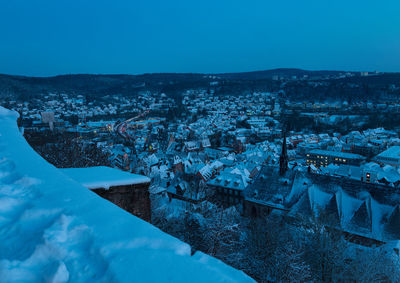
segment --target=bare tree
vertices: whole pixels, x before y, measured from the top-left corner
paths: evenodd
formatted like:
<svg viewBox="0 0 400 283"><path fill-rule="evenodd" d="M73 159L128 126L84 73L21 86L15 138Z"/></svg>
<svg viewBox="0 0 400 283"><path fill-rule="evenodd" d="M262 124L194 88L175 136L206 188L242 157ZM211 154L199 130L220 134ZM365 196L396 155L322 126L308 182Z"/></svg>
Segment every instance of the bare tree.
<svg viewBox="0 0 400 283"><path fill-rule="evenodd" d="M343 276L344 281L351 281L363 283L372 282L400 282L400 261L399 257L392 249L388 249L384 247L374 247L376 248L359 249L354 253L351 260L347 262Z"/></svg>

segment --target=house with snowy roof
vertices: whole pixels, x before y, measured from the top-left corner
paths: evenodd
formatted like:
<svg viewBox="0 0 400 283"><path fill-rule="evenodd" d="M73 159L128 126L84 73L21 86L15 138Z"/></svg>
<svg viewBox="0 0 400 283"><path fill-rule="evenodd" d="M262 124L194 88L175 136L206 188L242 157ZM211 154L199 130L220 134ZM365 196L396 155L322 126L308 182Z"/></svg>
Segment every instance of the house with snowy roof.
<svg viewBox="0 0 400 283"><path fill-rule="evenodd" d="M381 167L379 164L372 162L363 165L363 173L362 180L365 182L392 186L397 188L400 187L400 168L395 167L388 165Z"/></svg>
<svg viewBox="0 0 400 283"><path fill-rule="evenodd" d="M161 161L154 153L150 155L146 156L146 154L144 153L142 153L142 158L141 156L139 163L138 161L138 166L143 168L143 170L146 175L150 175L150 171L151 172L153 167L162 165L161 164Z"/></svg>
<svg viewBox="0 0 400 283"><path fill-rule="evenodd" d="M200 150L200 143L196 141L189 141L184 143L184 150L188 152L191 152Z"/></svg>
<svg viewBox="0 0 400 283"><path fill-rule="evenodd" d="M201 141L201 147L203 148L207 148L211 147L211 143L208 137L207 138L203 138Z"/></svg>
<svg viewBox="0 0 400 283"><path fill-rule="evenodd" d="M247 185L247 184L243 182L243 178L241 175L225 171L222 172L214 178L209 180L207 183L207 185L210 189L212 195L211 198L214 202L221 204L226 207L243 203L244 191Z"/></svg>
<svg viewBox="0 0 400 283"><path fill-rule="evenodd" d="M215 171L213 167L208 164L207 164L201 168L200 169L198 172L199 176L206 182L214 176L216 172Z"/></svg>
<svg viewBox="0 0 400 283"><path fill-rule="evenodd" d="M265 165L261 167L261 168L258 174L250 185L246 189L244 193L244 200L243 207L244 215L251 217L258 217L267 215L274 209L286 210L284 203L284 196L289 194L295 174L295 170L288 170L282 175L279 174L279 166Z"/></svg>
<svg viewBox="0 0 400 283"><path fill-rule="evenodd" d="M394 166L396 167L400 166L400 146L393 146L374 157L373 160L381 164Z"/></svg>
<svg viewBox="0 0 400 283"><path fill-rule="evenodd" d="M170 182L168 182L167 193L170 202L174 200L178 200L184 204L198 204L206 199L206 193L199 184L199 180L195 180L198 178L196 177L192 178L190 183L184 180L180 177L176 177Z"/></svg>
<svg viewBox="0 0 400 283"><path fill-rule="evenodd" d="M112 165L119 168L124 170L128 170L132 156L131 157L132 153L131 150L127 147L126 147L121 144L117 144L113 146L112 146L110 150L111 154L109 158L110 160Z"/></svg>
<svg viewBox="0 0 400 283"><path fill-rule="evenodd" d="M219 158L223 156L224 154L224 152L217 149L209 148L205 148L204 153L205 151L205 153L208 158L208 159L212 159L214 160Z"/></svg>

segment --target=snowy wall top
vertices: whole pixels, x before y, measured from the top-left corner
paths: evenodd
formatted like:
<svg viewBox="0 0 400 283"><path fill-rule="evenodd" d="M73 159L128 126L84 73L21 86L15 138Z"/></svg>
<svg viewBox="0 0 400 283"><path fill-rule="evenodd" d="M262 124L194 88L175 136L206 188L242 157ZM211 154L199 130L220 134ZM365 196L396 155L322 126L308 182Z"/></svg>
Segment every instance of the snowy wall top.
<svg viewBox="0 0 400 283"><path fill-rule="evenodd" d="M77 168L70 168L60 169L64 174L86 187L90 189L95 189L100 188L109 189L110 187L117 186L146 183L150 183L150 178L140 175L130 173L117 169L104 166L95 166L97 167Z"/></svg>
<svg viewBox="0 0 400 283"><path fill-rule="evenodd" d="M0 273L2 282L16 281L33 282L39 281L64 282L68 281L75 282L252 282L251 278L216 259L198 252L191 256L189 246L182 242L123 210L68 178L56 168L48 163L33 151L19 132L16 123L17 114L0 107Z"/></svg>

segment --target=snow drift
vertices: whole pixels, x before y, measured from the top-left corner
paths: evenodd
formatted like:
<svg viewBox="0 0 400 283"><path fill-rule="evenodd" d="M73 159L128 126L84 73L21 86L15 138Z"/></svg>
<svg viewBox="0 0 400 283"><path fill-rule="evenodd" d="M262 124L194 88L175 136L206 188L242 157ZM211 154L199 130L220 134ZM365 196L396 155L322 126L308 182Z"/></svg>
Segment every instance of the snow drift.
<svg viewBox="0 0 400 283"><path fill-rule="evenodd" d="M216 259L198 252L191 256L189 246L136 217L128 213L65 176L62 172L45 161L31 149L19 132L16 123L17 114L0 106L0 282L7 282L135 282L252 282L251 278Z"/></svg>

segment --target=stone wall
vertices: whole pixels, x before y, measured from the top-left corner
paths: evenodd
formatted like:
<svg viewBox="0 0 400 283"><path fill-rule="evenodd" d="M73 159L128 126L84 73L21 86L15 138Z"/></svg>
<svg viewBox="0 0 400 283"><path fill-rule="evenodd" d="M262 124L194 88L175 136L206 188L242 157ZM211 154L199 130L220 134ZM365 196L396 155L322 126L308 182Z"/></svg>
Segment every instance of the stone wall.
<svg viewBox="0 0 400 283"><path fill-rule="evenodd" d="M117 205L123 209L140 218L148 222L151 222L151 207L149 193L149 187L150 183L145 183L141 184L129 185L111 187L107 190L103 188L92 189L93 192Z"/></svg>

